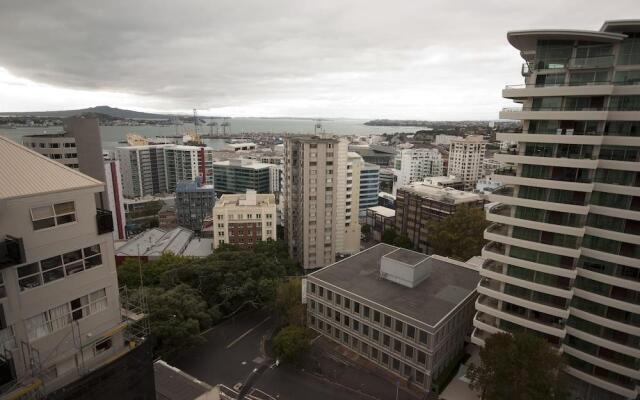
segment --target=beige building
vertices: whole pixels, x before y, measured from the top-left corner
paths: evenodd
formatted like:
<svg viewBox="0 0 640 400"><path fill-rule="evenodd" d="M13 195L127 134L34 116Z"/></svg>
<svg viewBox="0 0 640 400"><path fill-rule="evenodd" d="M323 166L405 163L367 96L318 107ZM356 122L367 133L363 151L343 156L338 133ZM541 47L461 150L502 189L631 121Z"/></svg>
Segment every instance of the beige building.
<svg viewBox="0 0 640 400"><path fill-rule="evenodd" d="M477 269L465 263L438 256L431 256L385 244L378 244L355 255L308 275L306 293L308 326L327 338L340 344L377 366L398 377L402 384L430 392L434 380L463 349L465 340L471 332L477 284L479 280Z"/></svg>
<svg viewBox="0 0 640 400"><path fill-rule="evenodd" d="M328 265L335 261L336 254L352 254L359 251L360 229L358 220L359 206L359 175L364 163L361 157L355 153L348 153L348 142L344 139L329 135L292 137L285 139L283 196L285 207L283 215L285 230L285 236L288 242L290 255L306 269L314 269Z"/></svg>
<svg viewBox="0 0 640 400"><path fill-rule="evenodd" d="M46 396L83 378L135 348L137 342L126 335L121 309L115 265L112 231L113 225L110 213L97 207L96 195L104 190L103 183L25 148L0 136L0 355L2 391L9 397L20 393L38 398Z"/></svg>
<svg viewBox="0 0 640 400"><path fill-rule="evenodd" d="M224 243L242 246L250 246L259 241L276 240L277 211L274 194L258 194L251 190L244 194L224 194L216 203L213 209L213 244L215 249Z"/></svg>
<svg viewBox="0 0 640 400"><path fill-rule="evenodd" d="M471 191L475 188L477 181L484 176L483 162L486 148L486 143L481 136L472 135L462 139L457 139L451 140L449 151L448 170L448 175L454 175L464 182L464 190Z"/></svg>
<svg viewBox="0 0 640 400"><path fill-rule="evenodd" d="M640 392L640 146L640 32L640 21L607 21L599 31L553 30L516 31L507 34L508 41L522 54L524 84L505 88L502 95L522 104L522 108L502 110L500 119L522 119L522 133L497 133L497 140L517 143L517 150L495 155L496 160L515 165L497 177L504 185L489 195L490 201L502 204L488 210L487 219L493 223L484 233L488 241L481 255L487 259L483 266L472 341L482 347L488 335L497 332L527 331L547 339L566 357L573 397L588 400L610 400L637 399Z"/></svg>

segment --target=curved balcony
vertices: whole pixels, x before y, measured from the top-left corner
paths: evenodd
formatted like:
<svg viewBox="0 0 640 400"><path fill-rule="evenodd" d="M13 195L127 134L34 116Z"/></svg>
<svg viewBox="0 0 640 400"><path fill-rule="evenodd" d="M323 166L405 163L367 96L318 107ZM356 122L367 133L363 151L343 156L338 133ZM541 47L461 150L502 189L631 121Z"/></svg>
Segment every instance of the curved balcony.
<svg viewBox="0 0 640 400"><path fill-rule="evenodd" d="M535 317L535 313L528 309L526 314L518 314L502 309L498 309L498 300L485 295L481 294L476 301L476 310L482 312L489 314L501 320L505 320L517 325L556 337L563 338L566 334L564 328L564 323L555 323L551 321L542 321Z"/></svg>
<svg viewBox="0 0 640 400"><path fill-rule="evenodd" d="M573 294L572 290L568 288L564 288L540 283L510 275L506 271L505 266L506 264L492 260L485 260L480 271L480 276L483 277L518 286L543 293L568 299L572 298ZM542 304L547 304L554 307L558 307L555 304L539 302Z"/></svg>
<svg viewBox="0 0 640 400"><path fill-rule="evenodd" d="M599 356L593 355L577 349L573 347L565 342L563 345L564 352L596 366L633 379L640 379L640 371L635 368L629 368L614 362L609 361Z"/></svg>
<svg viewBox="0 0 640 400"><path fill-rule="evenodd" d="M543 221L532 219L527 219L516 216L516 206L501 203L496 206L491 207L486 214L487 221L514 226L518 226L533 229L552 232L562 234L582 237L585 232L585 227L572 226L563 221L546 216Z"/></svg>

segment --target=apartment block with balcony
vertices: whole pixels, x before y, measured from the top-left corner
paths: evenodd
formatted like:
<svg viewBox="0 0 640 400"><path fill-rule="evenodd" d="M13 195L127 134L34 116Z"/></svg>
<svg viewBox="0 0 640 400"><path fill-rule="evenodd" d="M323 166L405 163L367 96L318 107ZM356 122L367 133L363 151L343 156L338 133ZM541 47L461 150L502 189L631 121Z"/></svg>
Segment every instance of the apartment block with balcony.
<svg viewBox="0 0 640 400"><path fill-rule="evenodd" d="M447 174L454 175L462 180L464 184L464 190L471 191L475 188L477 181L484 176L484 168L483 164L486 147L486 141L484 141L482 136L471 135L463 139L452 139L450 143Z"/></svg>
<svg viewBox="0 0 640 400"><path fill-rule="evenodd" d="M223 194L213 208L213 245L215 249L224 243L244 247L249 247L260 241L276 240L277 211L274 194L258 194L254 191L249 190L246 194Z"/></svg>
<svg viewBox="0 0 640 400"><path fill-rule="evenodd" d="M418 149L404 149L399 151L394 160L394 181L392 194L395 195L398 188L408 185L414 182L420 181L428 177L442 176L444 172L444 162L443 157L439 149L435 148L422 148Z"/></svg>
<svg viewBox="0 0 640 400"><path fill-rule="evenodd" d="M135 377L130 368L138 369L142 375L145 367L141 362L144 358L140 353L133 356L135 367L124 367L119 364L120 372L112 371L116 359L127 359L141 341L132 340L127 331L127 323L123 317L115 268L111 213L98 207L95 195L104 190L104 183L65 166L4 138L0 137L0 253L0 393L9 398L72 398L78 390L99 399L122 395L121 390L129 390L140 398L153 398L153 380L141 379L134 389L114 382L123 379L122 373ZM101 380L107 385L100 394L88 387ZM148 368L151 372L151 355L148 351Z"/></svg>
<svg viewBox="0 0 640 400"><path fill-rule="evenodd" d="M365 163L360 174L359 213L360 217L365 217L368 208L378 206L378 195L380 191L379 187L380 185L380 167L374 164Z"/></svg>
<svg viewBox="0 0 640 400"><path fill-rule="evenodd" d="M502 95L522 104L521 108L501 111L501 118L522 119L523 133L497 133L498 140L516 142L516 150L494 155L497 160L510 164L511 168L496 171L503 186L489 195L490 201L500 203L487 211L487 219L493 223L484 233L489 242L482 251L485 262L482 269L472 341L482 346L488 334L525 330L545 338L565 354L574 398L616 400L637 398L640 390L640 84L640 21L608 21L597 31L549 30L509 32L508 41L522 54L524 84L505 88Z"/></svg>
<svg viewBox="0 0 640 400"><path fill-rule="evenodd" d="M479 278L477 270L467 264L438 256L430 256L385 244L378 244L307 276L306 304L308 326L326 338L339 344L392 376L394 381L427 392L432 390L434 381L446 367L462 350L472 327L476 289Z"/></svg>
<svg viewBox="0 0 640 400"><path fill-rule="evenodd" d="M211 216L216 199L216 193L213 185L202 184L201 178L191 181L186 181L178 182L176 189L175 211L176 221L179 226L185 227L201 235L203 229L203 225L206 218Z"/></svg>
<svg viewBox="0 0 640 400"><path fill-rule="evenodd" d="M477 194L437 185L437 180L433 182L427 180L403 187L398 190L395 202L395 230L397 234L404 235L410 239L415 249L426 253L430 251L428 225L430 221L443 219L455 213L460 206L465 206L477 208L483 208L484 200Z"/></svg>

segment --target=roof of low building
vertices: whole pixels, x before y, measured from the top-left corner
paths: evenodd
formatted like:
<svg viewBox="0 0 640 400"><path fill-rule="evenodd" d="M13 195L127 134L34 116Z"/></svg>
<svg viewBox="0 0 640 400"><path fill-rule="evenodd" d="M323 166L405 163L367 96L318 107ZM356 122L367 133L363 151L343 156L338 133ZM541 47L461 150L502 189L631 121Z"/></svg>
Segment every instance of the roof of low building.
<svg viewBox="0 0 640 400"><path fill-rule="evenodd" d="M193 236L193 231L182 227L178 227L168 231L158 228L153 228L145 231L135 236L117 250L116 256L130 256L132 257L138 256L150 257L159 256L166 252L170 252L177 255L181 255Z"/></svg>
<svg viewBox="0 0 640 400"><path fill-rule="evenodd" d="M441 202L452 204L458 204L481 200L480 195L470 192L463 191L448 187L437 186L429 184L426 180L425 182L416 182L409 185L403 186L398 189L414 193L419 196Z"/></svg>
<svg viewBox="0 0 640 400"><path fill-rule="evenodd" d="M373 206L375 207L370 207L366 210L370 210L384 217L394 217L396 213L395 210L386 207L380 206Z"/></svg>
<svg viewBox="0 0 640 400"><path fill-rule="evenodd" d="M159 360L154 363L154 371L156 398L158 400L194 400L206 393L210 392L213 388L209 385L168 364L161 360Z"/></svg>
<svg viewBox="0 0 640 400"><path fill-rule="evenodd" d="M421 322L434 328L445 317L468 297L473 294L480 279L478 271L462 262L438 256L429 256L408 250L385 244L379 244L311 274L310 277L319 280L386 308ZM431 267L431 275L412 289L381 278L380 271L380 259L393 252L393 258L411 261L428 262Z"/></svg>
<svg viewBox="0 0 640 400"><path fill-rule="evenodd" d="M23 146L5 137L0 136L0 199L9 199L25 197L41 194L61 192L78 189L93 188L104 188L104 183L61 164Z"/></svg>

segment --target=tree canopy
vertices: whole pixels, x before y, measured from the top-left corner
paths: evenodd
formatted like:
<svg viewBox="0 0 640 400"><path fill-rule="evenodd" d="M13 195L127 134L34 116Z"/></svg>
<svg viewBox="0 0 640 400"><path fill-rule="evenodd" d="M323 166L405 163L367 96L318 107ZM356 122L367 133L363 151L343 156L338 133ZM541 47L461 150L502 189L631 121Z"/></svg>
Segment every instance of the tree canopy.
<svg viewBox="0 0 640 400"><path fill-rule="evenodd" d="M282 282L277 286L274 307L276 313L282 324L293 325L304 326L305 310L305 306L301 301L301 278L292 278L285 282Z"/></svg>
<svg viewBox="0 0 640 400"><path fill-rule="evenodd" d="M306 328L301 326L291 325L284 328L273 338L272 347L275 354L279 357L286 361L293 362L298 362L301 356L309 350L310 346L310 335Z"/></svg>
<svg viewBox="0 0 640 400"><path fill-rule="evenodd" d="M248 306L256 308L273 305L279 283L287 276L301 274L298 266L289 258L286 247L282 242L267 241L258 243L252 248L240 248L228 245L224 245L205 258L192 258L165 254L159 260L140 264L134 259L126 260L118 269L119 283L131 289L139 288L140 282L140 269L148 299L152 332L157 338L156 351L167 355L174 346L187 346L198 343L197 335L204 329L221 319L232 315ZM184 308L188 305L192 309L190 314Z"/></svg>
<svg viewBox="0 0 640 400"><path fill-rule="evenodd" d="M485 346L480 352L480 366L471 365L468 370L467 375L470 380L469 386L474 390L480 393L483 400L562 400L567 398L567 394L563 384L561 371L563 367L563 361L560 354L543 339L528 333L517 333L513 335L505 333L497 333L486 339Z"/></svg>
<svg viewBox="0 0 640 400"><path fill-rule="evenodd" d="M472 257L480 254L481 250L485 243L483 236L484 231L488 225L485 216L484 210L480 208L474 208L464 205L458 207L455 213L450 215L442 220L433 220L428 223L428 240L434 254L453 258L465 261Z"/></svg>
<svg viewBox="0 0 640 400"><path fill-rule="evenodd" d="M395 230L391 229L386 229L382 235L382 242L388 244L409 249L412 249L413 245L410 239L405 235L398 235Z"/></svg>

